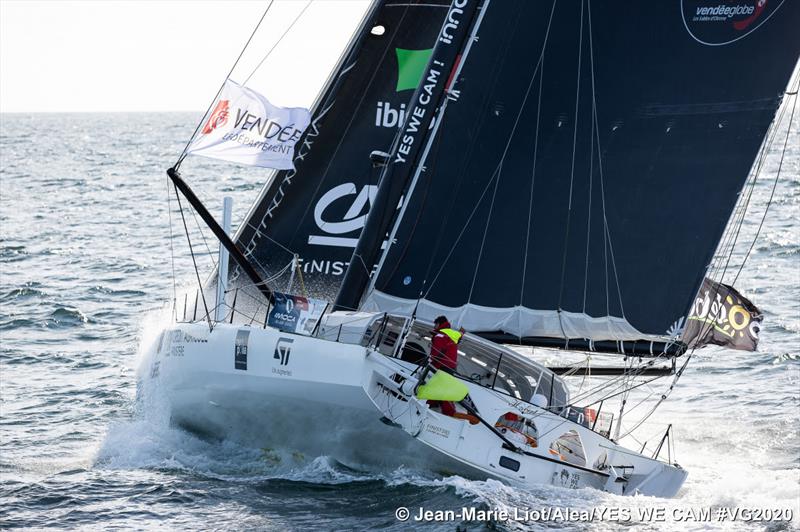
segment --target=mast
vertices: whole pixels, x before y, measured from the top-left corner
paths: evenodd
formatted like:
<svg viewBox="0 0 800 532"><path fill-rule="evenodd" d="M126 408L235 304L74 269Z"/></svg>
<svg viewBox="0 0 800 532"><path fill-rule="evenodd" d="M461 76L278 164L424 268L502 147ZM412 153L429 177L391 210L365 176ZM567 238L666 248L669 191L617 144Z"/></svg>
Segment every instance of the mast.
<svg viewBox="0 0 800 532"><path fill-rule="evenodd" d="M371 207L343 280L333 310L351 310L357 308L368 282L382 245L383 240L395 217L395 207L399 202L412 176L425 139L430 133L430 125L451 81L450 74L457 67L463 46L472 26L472 22L478 9L479 0L453 0L422 78L409 103L402 129L396 135L390 151L389 161L383 168L375 200Z"/></svg>

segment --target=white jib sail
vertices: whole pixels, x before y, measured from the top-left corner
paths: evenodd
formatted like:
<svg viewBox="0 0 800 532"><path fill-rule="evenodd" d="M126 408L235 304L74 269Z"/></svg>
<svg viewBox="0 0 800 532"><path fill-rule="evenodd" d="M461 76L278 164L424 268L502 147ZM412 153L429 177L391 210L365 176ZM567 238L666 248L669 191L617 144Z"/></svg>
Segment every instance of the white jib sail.
<svg viewBox="0 0 800 532"><path fill-rule="evenodd" d="M304 108L283 108L272 105L265 97L253 90L228 79L219 95L210 114L188 149L188 153L248 165L280 169L293 169L294 146L310 122L310 111Z"/></svg>

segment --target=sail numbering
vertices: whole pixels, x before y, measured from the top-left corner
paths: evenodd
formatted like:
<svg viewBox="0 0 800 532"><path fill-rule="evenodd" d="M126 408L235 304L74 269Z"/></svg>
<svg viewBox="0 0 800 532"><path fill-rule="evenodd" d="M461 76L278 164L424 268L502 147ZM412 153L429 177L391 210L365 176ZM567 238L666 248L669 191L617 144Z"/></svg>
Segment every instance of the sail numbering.
<svg viewBox="0 0 800 532"><path fill-rule="evenodd" d="M173 303L173 318L150 348L139 376L141 385L159 388L168 400L173 422L193 430L330 455L348 464L411 465L525 486L540 484L669 497L677 494L688 474L676 461L671 425L636 450L626 446L673 390L696 350L708 344L755 351L762 319L759 309L731 286L736 269L731 261L746 209L747 186L756 179L788 108L793 115L799 79L791 80L800 45L792 36L800 23L800 3L746 0L733 12L695 0L630 5L614 13L594 2L465 0L413 2L374 0L311 109L276 107L254 88L227 78L169 175L179 202L184 197L220 241L217 279L199 285L194 302ZM181 163L191 154L276 170L234 235L212 215L180 172ZM267 410L272 420L302 410L315 430L302 436L278 422L263 423ZM613 365L593 365L593 358L607 358ZM560 365L541 364L539 353Z"/></svg>

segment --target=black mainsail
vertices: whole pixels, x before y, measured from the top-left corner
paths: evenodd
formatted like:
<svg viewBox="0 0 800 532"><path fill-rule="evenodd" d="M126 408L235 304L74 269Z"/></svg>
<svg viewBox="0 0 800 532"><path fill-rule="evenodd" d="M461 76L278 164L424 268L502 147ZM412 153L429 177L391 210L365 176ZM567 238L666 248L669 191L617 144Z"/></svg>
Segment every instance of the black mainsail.
<svg viewBox="0 0 800 532"><path fill-rule="evenodd" d="M545 2L486 2L476 42L455 83L460 97L448 106L435 135L428 135L428 156L417 163L426 169L412 183L363 303L365 308L428 318L444 313L461 326L502 341L590 348L604 342L613 351L649 351L667 347L652 342L676 339L776 110L800 51L800 41L793 37L800 24L799 3L747 1L714 3L687 0L655 3Z"/></svg>

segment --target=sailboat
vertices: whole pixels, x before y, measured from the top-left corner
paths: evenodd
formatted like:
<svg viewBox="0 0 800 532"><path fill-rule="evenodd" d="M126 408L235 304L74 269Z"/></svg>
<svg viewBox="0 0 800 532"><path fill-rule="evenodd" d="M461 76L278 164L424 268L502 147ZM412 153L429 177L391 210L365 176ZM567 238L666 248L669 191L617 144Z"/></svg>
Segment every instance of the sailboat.
<svg viewBox="0 0 800 532"><path fill-rule="evenodd" d="M723 280L748 178L776 134L775 121L799 55L800 4L778 0L636 2L613 6L600 2L461 0L376 0L369 8L309 114L307 128L295 110L272 110L258 94L228 80L168 175L179 199L183 196L220 241L217 281L199 287L195 300L173 301L173 313L142 362L139 384L157 389L166 397L174 424L207 434L265 440L305 452L331 454L347 464L403 464L523 486L540 484L669 497L677 494L688 474L675 460L669 427L651 449L630 449L620 442L641 423L627 423L626 399L633 390L662 378L668 383L648 415L670 394L696 349L710 343L755 350L761 318L758 308ZM277 168L234 235L201 203L179 166L193 152L239 162L265 157ZM429 364L434 319L441 314L466 333L459 340L457 369L450 373ZM547 366L527 352L546 348L551 358L579 353L616 359L614 366ZM590 390L570 388L569 377L608 378ZM453 402L457 413L448 416L436 404ZM273 122L282 134L265 133Z"/></svg>

